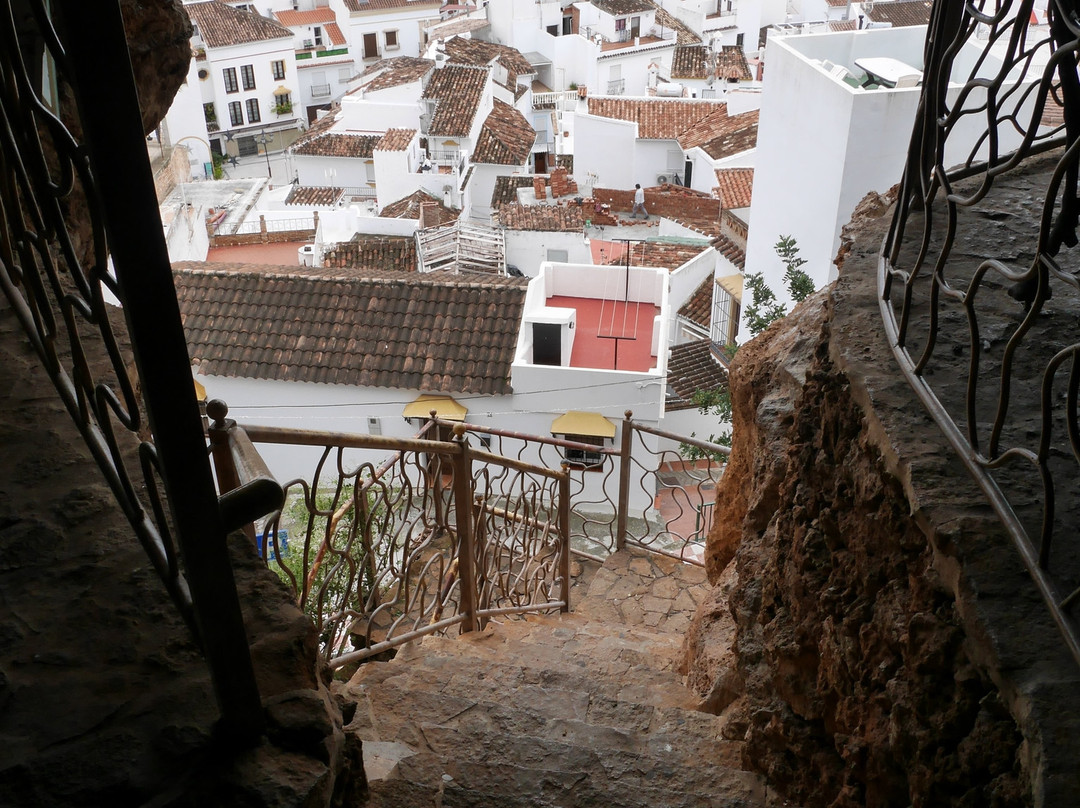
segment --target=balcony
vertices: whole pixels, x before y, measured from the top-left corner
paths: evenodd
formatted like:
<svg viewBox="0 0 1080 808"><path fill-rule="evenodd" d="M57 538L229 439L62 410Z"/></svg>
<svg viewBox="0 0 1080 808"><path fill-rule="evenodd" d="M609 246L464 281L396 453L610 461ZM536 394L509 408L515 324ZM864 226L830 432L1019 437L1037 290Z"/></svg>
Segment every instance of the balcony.
<svg viewBox="0 0 1080 808"><path fill-rule="evenodd" d="M625 79L610 80L607 82L607 95L623 95L625 92Z"/></svg>
<svg viewBox="0 0 1080 808"><path fill-rule="evenodd" d="M328 98L331 94L331 86L328 84L313 84L311 87L311 94L312 98Z"/></svg>

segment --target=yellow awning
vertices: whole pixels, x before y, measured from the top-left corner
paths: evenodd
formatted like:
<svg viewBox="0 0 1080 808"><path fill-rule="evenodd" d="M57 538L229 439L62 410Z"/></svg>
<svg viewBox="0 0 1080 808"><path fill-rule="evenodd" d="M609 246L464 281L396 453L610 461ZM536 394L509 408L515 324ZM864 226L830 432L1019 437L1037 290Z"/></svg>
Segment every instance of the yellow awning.
<svg viewBox="0 0 1080 808"><path fill-rule="evenodd" d="M273 93L274 97L287 95L291 94L291 90L282 85L275 89Z"/></svg>
<svg viewBox="0 0 1080 808"><path fill-rule="evenodd" d="M743 275L740 273L722 277L716 279L716 283L724 289L735 298L741 300L743 289Z"/></svg>
<svg viewBox="0 0 1080 808"><path fill-rule="evenodd" d="M438 417L447 420L463 422L468 410L452 398L444 396L421 395L414 401L406 405L403 412L404 418L428 418L431 410L435 410Z"/></svg>
<svg viewBox="0 0 1080 808"><path fill-rule="evenodd" d="M552 434L573 435L583 435L613 439L616 431L616 425L605 417L597 413L578 411L569 411L553 421L550 430Z"/></svg>
<svg viewBox="0 0 1080 808"><path fill-rule="evenodd" d="M193 380L197 399L197 401L206 401L206 391L204 387L197 379Z"/></svg>

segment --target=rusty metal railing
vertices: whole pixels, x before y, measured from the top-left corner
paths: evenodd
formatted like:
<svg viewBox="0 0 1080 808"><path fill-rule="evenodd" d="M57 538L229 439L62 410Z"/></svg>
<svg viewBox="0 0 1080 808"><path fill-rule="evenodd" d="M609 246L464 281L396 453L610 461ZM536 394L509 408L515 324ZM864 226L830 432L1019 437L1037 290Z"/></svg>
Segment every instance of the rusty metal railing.
<svg viewBox="0 0 1080 808"><path fill-rule="evenodd" d="M534 466L553 468L563 464L567 449L595 454L601 460L590 467L569 465L570 537L572 552L599 560L629 544L698 565L703 565L703 544L711 524L711 509L724 463L720 460L731 452L728 447L654 428L634 421L630 411L621 423L620 445L603 447L556 438L497 429L470 423L462 424L466 432L487 444L496 455L511 457ZM677 449L681 445L691 445L702 450L705 460L685 461ZM454 422L437 421L444 429Z"/></svg>
<svg viewBox="0 0 1080 808"><path fill-rule="evenodd" d="M273 568L293 591L299 606L314 619L321 638L320 651L332 669L357 662L429 633L474 630L495 616L569 609L568 475L564 470L540 468L486 452L466 439L464 428L456 428L453 440L432 440L436 424L429 420L419 436L409 439L251 426L240 429L226 418L227 408L220 402L210 402L211 439L223 448L227 442L312 448L311 472L285 483L286 505L268 520L262 530L262 544ZM221 450L214 455L224 500L243 480L231 465L236 454Z"/></svg>
<svg viewBox="0 0 1080 808"><path fill-rule="evenodd" d="M1080 662L1080 630L1075 609L1080 598L1080 553L1074 540L1080 505L1080 425L1076 416L1080 377L1080 257L1077 253L1078 163L1080 156L1080 23L1075 2L1050 0L1047 26L1030 25L1035 3L1001 1L994 3L936 2L927 34L923 91L893 221L882 252L878 283L885 328L904 373L1007 527L1075 658Z"/></svg>
<svg viewBox="0 0 1080 808"><path fill-rule="evenodd" d="M222 716L221 731L233 740L253 741L262 733L262 712L225 540L228 529L214 489L154 187L119 6L114 2L88 4L74 0L24 0L0 4L0 287L174 603L195 634L210 668ZM106 302L113 295L123 308Z"/></svg>

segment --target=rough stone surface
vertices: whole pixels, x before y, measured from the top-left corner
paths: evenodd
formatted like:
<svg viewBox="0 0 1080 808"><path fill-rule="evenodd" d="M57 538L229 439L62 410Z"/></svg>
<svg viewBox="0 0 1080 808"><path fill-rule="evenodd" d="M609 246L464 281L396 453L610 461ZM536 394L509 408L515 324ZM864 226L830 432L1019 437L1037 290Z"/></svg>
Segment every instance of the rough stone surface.
<svg viewBox="0 0 1080 808"><path fill-rule="evenodd" d="M876 306L875 264L885 225L880 220L866 224L849 250L837 285L812 297L737 354L730 378L735 424L732 460L718 488L716 516L706 555L711 581L717 582L730 558L737 569L727 612L716 598L700 609L689 642L691 682L727 720L721 734L746 738L746 761L787 797L808 804L837 806L980 805L1072 805L1078 795L1074 748L1061 742L1075 734L1077 669L1064 652L1004 531L893 365ZM732 617L735 625L734 666L724 665Z"/></svg>
<svg viewBox="0 0 1080 808"><path fill-rule="evenodd" d="M692 583L679 574L651 578L665 562L628 549L612 556L594 576L587 595L573 614L493 622L485 630L453 638L431 637L405 646L392 661L364 664L339 695L358 706L347 731L363 739L373 807L404 808L445 805L520 808L536 806L746 806L779 804L758 777L741 768L742 741L721 738L721 718L694 710L700 699L683 685L678 670L682 657L682 635L624 623L609 601L610 591L626 592L627 602L649 599L668 604L664 612L670 627L676 588L705 592L702 571L691 572Z"/></svg>
<svg viewBox="0 0 1080 808"><path fill-rule="evenodd" d="M217 709L205 662L32 352L5 301L0 304L0 441L5 459L0 471L0 806L74 806L131 804L262 806L328 805L347 798L356 806L364 787L357 739L343 735L340 713L316 673L315 629L291 602L288 592L255 556L242 534L232 536L233 563L262 697L267 701L270 735L247 753L219 743L214 734ZM101 357L90 351L90 366L101 368Z"/></svg>

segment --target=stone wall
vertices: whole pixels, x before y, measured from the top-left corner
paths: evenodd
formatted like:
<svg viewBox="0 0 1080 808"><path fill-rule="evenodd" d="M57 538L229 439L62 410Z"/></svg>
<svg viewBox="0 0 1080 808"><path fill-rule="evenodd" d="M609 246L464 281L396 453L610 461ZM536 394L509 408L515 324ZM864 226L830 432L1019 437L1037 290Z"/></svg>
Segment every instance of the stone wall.
<svg viewBox="0 0 1080 808"><path fill-rule="evenodd" d="M154 178L156 197L160 203L170 194L177 184L190 181L190 152L185 146L170 147L171 153L166 161L151 161L154 168ZM150 147L152 158L157 148L156 143Z"/></svg>
<svg viewBox="0 0 1080 808"><path fill-rule="evenodd" d="M1009 539L894 365L877 312L875 270L885 219L864 224L834 286L815 295L736 354L731 375L735 439L731 462L720 485L706 559L712 581L730 577L729 588L702 609L688 639L688 680L725 719L725 735L747 739L747 763L767 775L770 784L799 804L837 806L1074 805L1080 788L1076 754L1078 703L1078 674Z"/></svg>

